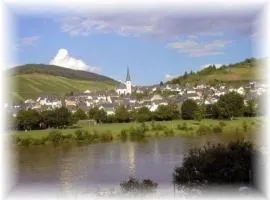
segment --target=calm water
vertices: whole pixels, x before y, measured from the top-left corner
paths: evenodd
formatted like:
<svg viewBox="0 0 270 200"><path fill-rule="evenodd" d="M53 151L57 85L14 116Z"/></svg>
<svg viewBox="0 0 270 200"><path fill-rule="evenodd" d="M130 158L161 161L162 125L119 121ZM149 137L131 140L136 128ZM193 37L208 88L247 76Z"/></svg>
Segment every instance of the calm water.
<svg viewBox="0 0 270 200"><path fill-rule="evenodd" d="M68 146L54 147L46 146L22 148L18 151L19 168L18 169L18 187L25 187L32 188L37 191L38 186L46 187L49 192L53 190L63 193L86 193L97 192L105 188L120 188L119 185L123 180L127 180L131 176L141 179L150 179L158 183L160 189L163 185L172 188L172 174L175 167L181 166L185 153L192 147L203 145L208 141L217 142L222 140L217 137L205 138L171 137L163 137L161 138L152 138L147 142L122 142L118 141L110 143L104 143L79 146Z"/></svg>

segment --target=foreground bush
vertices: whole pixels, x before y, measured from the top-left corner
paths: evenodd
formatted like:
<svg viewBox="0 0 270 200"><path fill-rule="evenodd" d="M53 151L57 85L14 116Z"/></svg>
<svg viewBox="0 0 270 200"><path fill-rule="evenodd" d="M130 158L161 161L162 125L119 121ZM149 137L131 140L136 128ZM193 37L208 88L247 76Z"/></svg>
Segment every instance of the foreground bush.
<svg viewBox="0 0 270 200"><path fill-rule="evenodd" d="M251 183L253 175L252 159L254 152L252 143L244 141L235 141L237 142L232 142L227 145L208 145L202 148L197 148L190 150L189 154L185 156L184 161L182 167L176 168L173 174L174 183L179 184L201 184L205 183L212 184L221 184L244 183Z"/></svg>
<svg viewBox="0 0 270 200"><path fill-rule="evenodd" d="M63 136L62 132L57 130L52 130L54 131L49 132L48 140L52 141L54 144L58 144L63 140Z"/></svg>
<svg viewBox="0 0 270 200"><path fill-rule="evenodd" d="M223 130L224 129L220 126L217 125L213 127L213 132L216 133L221 133Z"/></svg>
<svg viewBox="0 0 270 200"><path fill-rule="evenodd" d="M122 141L126 141L128 136L127 134L127 130L123 129L124 130L121 130L120 134L120 138Z"/></svg>
<svg viewBox="0 0 270 200"><path fill-rule="evenodd" d="M166 126L159 123L153 122L151 124L151 129L154 131L159 131L167 129L166 128Z"/></svg>
<svg viewBox="0 0 270 200"><path fill-rule="evenodd" d="M151 192L155 190L157 188L158 184L149 179L145 179L141 181L137 180L136 179L131 177L128 181L124 181L121 183L120 184L121 189L125 192Z"/></svg>
<svg viewBox="0 0 270 200"><path fill-rule="evenodd" d="M170 137L174 136L174 130L169 128L168 128L164 130L164 135L166 136L170 136Z"/></svg>
<svg viewBox="0 0 270 200"><path fill-rule="evenodd" d="M212 129L211 128L207 126L202 124L203 125L200 125L197 131L197 134L201 136L204 135L211 133L212 133Z"/></svg>
<svg viewBox="0 0 270 200"><path fill-rule="evenodd" d="M146 131L148 131L148 128L143 122L140 126L136 127L135 128L131 126L128 131L129 133L130 140L133 141L141 140L145 139L146 135Z"/></svg>
<svg viewBox="0 0 270 200"><path fill-rule="evenodd" d="M102 134L101 133L101 138L100 138L102 142L108 142L113 140L113 137L111 131L108 130L106 131Z"/></svg>

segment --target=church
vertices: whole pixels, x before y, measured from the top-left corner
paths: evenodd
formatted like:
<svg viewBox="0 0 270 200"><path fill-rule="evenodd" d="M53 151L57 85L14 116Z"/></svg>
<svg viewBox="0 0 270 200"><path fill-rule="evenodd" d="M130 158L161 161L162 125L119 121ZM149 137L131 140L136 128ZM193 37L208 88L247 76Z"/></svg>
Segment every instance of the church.
<svg viewBox="0 0 270 200"><path fill-rule="evenodd" d="M121 95L122 94L124 95L131 94L132 90L131 80L129 70L129 68L127 68L126 81L125 83L122 83L117 86L116 90L117 94Z"/></svg>

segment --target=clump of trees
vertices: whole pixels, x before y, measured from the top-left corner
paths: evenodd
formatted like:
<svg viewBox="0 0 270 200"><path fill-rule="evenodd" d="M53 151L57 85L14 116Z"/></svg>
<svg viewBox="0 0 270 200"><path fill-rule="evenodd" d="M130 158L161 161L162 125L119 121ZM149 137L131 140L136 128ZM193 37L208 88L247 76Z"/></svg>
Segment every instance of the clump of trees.
<svg viewBox="0 0 270 200"><path fill-rule="evenodd" d="M184 159L182 167L176 168L173 174L174 183L179 185L184 184L226 184L239 183L252 184L253 177L254 171L252 160L255 153L252 143L247 141L241 140L233 141L226 145L222 144L208 144L201 148L197 148L191 149Z"/></svg>
<svg viewBox="0 0 270 200"><path fill-rule="evenodd" d="M54 128L64 128L67 126L74 124L78 119L74 118L74 117L66 108L62 107L54 110L47 110L42 112L38 112L35 110L30 109L26 110L21 110L19 111L15 120L15 128L19 130L33 130L37 129Z"/></svg>
<svg viewBox="0 0 270 200"><path fill-rule="evenodd" d="M121 184L120 182L120 186L123 192L127 193L128 192L139 193L152 192L157 188L158 184L155 182L149 179L145 179L141 181L136 179L132 177L130 177L129 180L125 181L124 180Z"/></svg>
<svg viewBox="0 0 270 200"><path fill-rule="evenodd" d="M252 100L247 101L246 106L244 103L244 97L236 92L231 92L221 96L220 95L220 99L216 103L208 105L199 105L193 100L189 99L185 101L182 105L181 109L181 113L182 119L191 120L197 120L199 121L204 118L223 119L232 119L236 117L246 116L247 117L253 117L261 114L260 109L262 103L258 101Z"/></svg>

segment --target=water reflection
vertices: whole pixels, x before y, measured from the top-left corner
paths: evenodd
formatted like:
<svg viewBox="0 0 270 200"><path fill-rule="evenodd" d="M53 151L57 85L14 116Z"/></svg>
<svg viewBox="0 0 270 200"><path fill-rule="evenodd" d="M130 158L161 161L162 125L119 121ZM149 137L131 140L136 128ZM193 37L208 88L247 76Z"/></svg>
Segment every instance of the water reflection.
<svg viewBox="0 0 270 200"><path fill-rule="evenodd" d="M59 176L60 186L62 194L66 194L69 195L71 194L72 186L73 168L74 170L73 165L75 164L72 157L63 157L60 162L59 169L60 167L60 178Z"/></svg>
<svg viewBox="0 0 270 200"><path fill-rule="evenodd" d="M129 172L129 176L134 177L136 177L136 161L135 146L136 144L133 142L129 142L127 143L128 149L128 164Z"/></svg>
<svg viewBox="0 0 270 200"><path fill-rule="evenodd" d="M124 142L117 141L110 143L106 143L78 146L67 146L55 147L51 146L41 147L22 148L18 150L19 156L19 172L20 184L25 184L30 182L31 184L42 183L47 183L51 186L59 187L59 190L64 194L70 195L76 190L82 192L96 191L99 188L103 188L107 186L114 187L118 187L121 182L131 176L141 179L150 179L156 182L160 185L165 184L169 185L172 181L172 175L174 168L180 166L184 156L191 147L200 146L209 141L209 138L168 137L164 138L154 138L146 142L139 143L130 141ZM224 141L217 137L210 139L213 141Z"/></svg>

